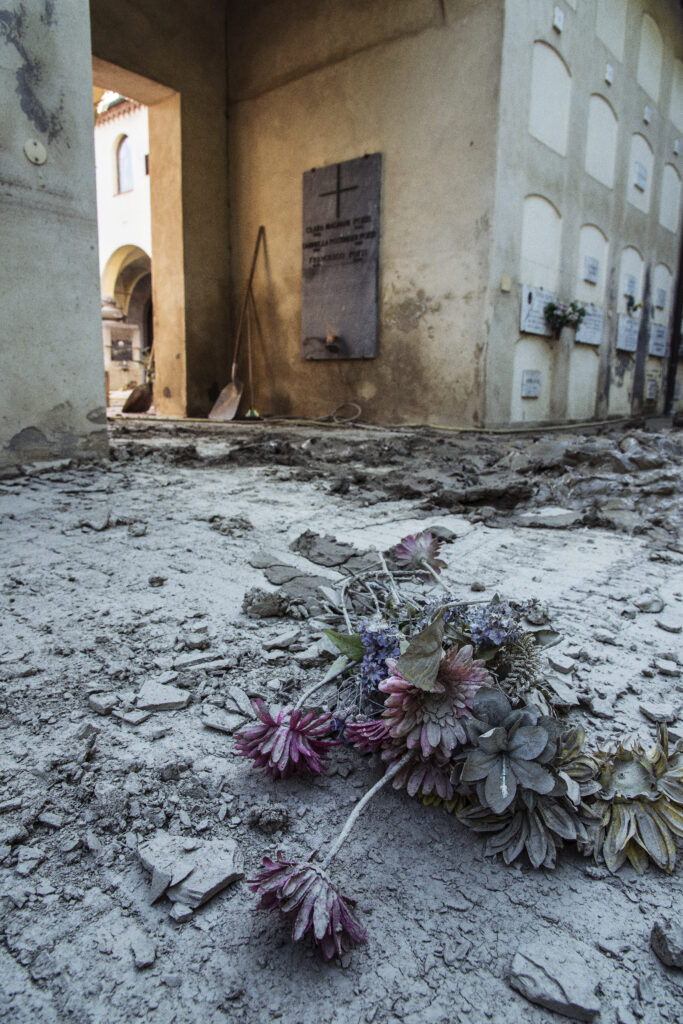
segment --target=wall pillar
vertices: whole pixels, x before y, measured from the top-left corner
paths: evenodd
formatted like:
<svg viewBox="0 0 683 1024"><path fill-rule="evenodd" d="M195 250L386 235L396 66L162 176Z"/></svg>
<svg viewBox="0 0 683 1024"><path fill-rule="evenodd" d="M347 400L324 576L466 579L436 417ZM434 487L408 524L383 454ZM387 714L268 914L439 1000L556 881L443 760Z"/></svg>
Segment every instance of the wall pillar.
<svg viewBox="0 0 683 1024"><path fill-rule="evenodd" d="M59 4L38 0L5 0L0 11L0 94L3 98L3 143L0 149L0 216L2 299L0 326L0 465L30 460L105 455L107 444L98 270L93 125L88 0Z"/></svg>

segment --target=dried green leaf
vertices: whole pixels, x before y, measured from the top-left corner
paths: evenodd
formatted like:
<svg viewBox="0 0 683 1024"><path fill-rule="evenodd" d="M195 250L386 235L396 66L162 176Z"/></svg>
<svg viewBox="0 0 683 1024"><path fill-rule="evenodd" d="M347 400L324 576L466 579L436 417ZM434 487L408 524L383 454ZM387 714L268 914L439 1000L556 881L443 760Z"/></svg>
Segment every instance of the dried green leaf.
<svg viewBox="0 0 683 1024"><path fill-rule="evenodd" d="M533 761L525 761L514 758L512 762L513 770L515 775L522 786L532 790L537 793L544 794L550 793L554 787L555 781L552 775L540 765Z"/></svg>
<svg viewBox="0 0 683 1024"><path fill-rule="evenodd" d="M443 655L442 646L444 631L444 620L445 610L442 608L432 623L414 637L405 652L399 658L397 664L398 670L405 679L419 689L429 692L434 692L439 666Z"/></svg>
<svg viewBox="0 0 683 1024"><path fill-rule="evenodd" d="M556 834L567 840L575 840L577 837L577 831L574 820L567 810L556 802L544 801L539 802L539 813L545 824Z"/></svg>
<svg viewBox="0 0 683 1024"><path fill-rule="evenodd" d="M548 848L548 837L541 821L536 813L533 812L528 815L529 829L529 835L525 843L528 856L534 868L539 868L543 863L546 857Z"/></svg>
<svg viewBox="0 0 683 1024"><path fill-rule="evenodd" d="M323 629L324 633L336 648L352 662L358 662L363 658L364 650L362 639L360 634L343 634L331 629Z"/></svg>

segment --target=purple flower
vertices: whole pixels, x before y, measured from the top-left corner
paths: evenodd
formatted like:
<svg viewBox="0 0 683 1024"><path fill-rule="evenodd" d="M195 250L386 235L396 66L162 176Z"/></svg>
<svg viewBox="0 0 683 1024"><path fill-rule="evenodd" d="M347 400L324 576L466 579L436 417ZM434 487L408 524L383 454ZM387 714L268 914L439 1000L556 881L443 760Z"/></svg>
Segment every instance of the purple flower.
<svg viewBox="0 0 683 1024"><path fill-rule="evenodd" d="M446 563L439 558L441 542L429 531L425 531L417 535L409 535L402 539L395 547L394 556L398 564L403 568L410 570L417 570L424 569L425 563L429 566L438 574L442 568L446 568Z"/></svg>
<svg viewBox="0 0 683 1024"><path fill-rule="evenodd" d="M363 753L373 753L379 750L390 738L389 728L382 719L375 719L359 717L353 721L347 723L345 731L345 739Z"/></svg>
<svg viewBox="0 0 683 1024"><path fill-rule="evenodd" d="M336 955L340 957L355 944L367 943L366 932L352 910L356 902L341 895L323 868L309 861L304 863L285 860L281 851L277 851L275 862L269 857L263 857L263 871L248 883L251 889L260 895L259 909L277 908L292 924L292 940L299 941L310 930L326 961Z"/></svg>
<svg viewBox="0 0 683 1024"><path fill-rule="evenodd" d="M381 681L387 677L388 673L386 662L387 658L398 658L400 654L399 635L389 630L381 628L364 627L360 633L364 654L359 666L364 689L371 691L375 689Z"/></svg>
<svg viewBox="0 0 683 1024"><path fill-rule="evenodd" d="M296 708L275 706L266 710L261 699L254 699L252 703L260 722L249 725L236 734L236 747L239 754L252 758L258 767L263 767L266 773L275 779L283 778L305 769L320 774L323 766L323 755L337 742L331 738L332 714Z"/></svg>

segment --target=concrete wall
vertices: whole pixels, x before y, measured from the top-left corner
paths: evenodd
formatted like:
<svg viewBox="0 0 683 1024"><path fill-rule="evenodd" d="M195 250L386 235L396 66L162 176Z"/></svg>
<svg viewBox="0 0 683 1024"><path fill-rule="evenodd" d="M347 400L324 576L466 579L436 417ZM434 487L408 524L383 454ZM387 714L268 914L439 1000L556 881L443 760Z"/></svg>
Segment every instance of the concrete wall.
<svg viewBox="0 0 683 1024"><path fill-rule="evenodd" d="M149 105L152 241L155 255L153 285L157 377L154 400L159 413L174 415L203 415L211 408L211 391L224 382L230 333L228 196L226 26L225 4L212 0L116 0L91 0L92 40L96 82Z"/></svg>
<svg viewBox="0 0 683 1024"><path fill-rule="evenodd" d="M39 0L0 0L0 94L3 98L3 129L0 135L0 226L2 273L2 315L0 319L0 349L4 358L0 380L0 464L43 458L105 454L107 450L98 281L92 102L87 1L77 0L57 5ZM27 141L44 147L45 162L35 166L23 152Z"/></svg>
<svg viewBox="0 0 683 1024"><path fill-rule="evenodd" d="M627 312L624 291L624 251L635 250L641 261L636 300L643 300L647 267L651 277L659 264L676 280L679 215L672 208L677 179L668 165L683 173L683 157L674 151L683 118L680 83L683 75L675 60L683 54L682 18L679 5L672 0L548 4L545 0L509 1L505 20L495 212L496 233L491 268L490 332L486 373L486 423L492 425L626 415L639 408L647 379L657 380L658 398L644 407L653 412L662 408L666 359L647 356L647 329L642 332L639 355L615 351L618 317ZM521 285L537 285L556 290L561 301L593 301L606 311L601 346L597 347L520 334ZM541 370L542 386L539 398L521 398L520 387L523 369ZM589 286L583 279L583 254L602 255L598 284ZM535 203L531 247L523 260L525 215ZM635 159L648 165L648 183L644 192L634 186ZM669 323L674 301L673 284L669 285L666 308L654 311L656 321ZM552 215L536 216L543 200L557 219L557 227L548 228ZM565 14L561 33L552 26L555 5ZM661 35L661 53L658 58L653 23ZM505 274L511 278L511 290L500 288ZM568 86L568 110L562 102L565 81ZM661 216L663 183L665 214Z"/></svg>
<svg viewBox="0 0 683 1024"><path fill-rule="evenodd" d="M483 374L487 332L488 259L491 245L503 0L361 0L252 0L231 5L229 41L230 95L230 163L233 258L233 304L236 309L245 283L259 224L267 228L267 260L258 266L254 290L263 336L254 335L255 403L260 412L320 417L346 402L359 402L366 420L472 425L482 422ZM380 259L379 354L373 361L305 362L301 355L302 173L311 169L373 152L383 153Z"/></svg>

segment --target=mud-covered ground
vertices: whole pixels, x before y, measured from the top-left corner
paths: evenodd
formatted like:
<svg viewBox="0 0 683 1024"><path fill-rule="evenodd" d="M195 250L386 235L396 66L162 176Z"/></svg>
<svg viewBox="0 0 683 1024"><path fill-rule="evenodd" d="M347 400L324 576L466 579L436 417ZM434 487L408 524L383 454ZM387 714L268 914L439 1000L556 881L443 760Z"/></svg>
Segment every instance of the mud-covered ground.
<svg viewBox="0 0 683 1024"><path fill-rule="evenodd" d="M559 965L570 949L586 966L575 996L586 980L598 1001L602 1024L682 1020L683 971L664 966L649 946L654 921L681 917L683 862L670 877L652 868L642 879L627 867L616 875L566 849L555 872L485 860L482 842L441 808L428 808L387 787L370 804L333 866L345 892L355 897L370 940L341 964L324 964L307 944L291 945L286 926L271 913L257 912L245 880L237 880L180 923L167 896L150 905L150 877L137 850L164 832L181 837L187 851L201 851L204 842L235 840L247 879L277 847L298 858L329 843L358 797L380 777L379 764L342 746L333 750L324 777L268 783L235 753L231 728L245 709L244 695L283 700L319 679L333 656L321 639L326 615L320 584L332 591L369 549L386 550L407 534L432 526L444 534L445 583L465 601L494 595L538 602L564 641L549 654L581 701L570 717L582 721L593 744L635 732L653 738L651 716L667 715L672 735L681 735L683 587L680 492L682 433L622 426L588 436L567 431L498 436L349 426L267 424L203 425L116 421L110 463L33 465L1 474L0 491L3 634L0 643L0 916L0 1020L11 1022L208 1022L475 1024L546 1023L567 1019L527 1001L508 981L517 948L540 944ZM152 681L182 691L179 710L141 711L140 691Z"/></svg>

